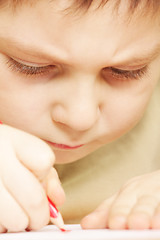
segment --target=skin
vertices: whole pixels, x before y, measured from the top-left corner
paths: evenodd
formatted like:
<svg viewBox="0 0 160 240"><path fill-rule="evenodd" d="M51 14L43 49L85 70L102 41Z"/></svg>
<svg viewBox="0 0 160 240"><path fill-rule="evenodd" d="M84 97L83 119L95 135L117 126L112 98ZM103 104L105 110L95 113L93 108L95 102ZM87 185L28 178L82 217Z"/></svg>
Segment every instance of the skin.
<svg viewBox="0 0 160 240"><path fill-rule="evenodd" d="M54 163L62 164L78 160L102 146L118 138L133 128L142 117L154 89L160 76L160 58L158 50L151 59L146 59L160 41L159 28L157 19L132 18L128 23L125 17L125 5L121 4L119 18L112 14L112 5L108 5L95 11L96 3L91 7L86 14L67 14L63 11L68 5L68 1L60 1L50 2L41 0L32 8L25 5L13 14L10 9L5 8L0 11L0 62L0 100L1 104L0 109L1 121L6 124L1 127L1 162L1 184L4 191L0 201L1 211L10 203L12 207L9 214L6 218L0 217L0 231L19 231L26 228L37 229L45 225L49 220L49 212L47 204L46 192L58 206L64 202L64 193L60 185L55 171L52 167ZM104 228L109 227L113 229L138 228L137 219L141 219L142 224L141 228L157 228L157 222L151 213L155 208L156 204L151 204L144 209L145 214L141 216L141 207L135 218L133 209L135 205L144 206L150 197L148 192L141 194L145 177L157 195L154 177L160 178L160 173L156 172L147 176L143 176L133 180L123 187L119 193L107 200L93 213L82 220L82 228ZM7 63L10 57L22 64L35 67L43 67L43 73L39 74L27 75L17 70L20 65ZM130 77L126 78L122 75L113 73L110 67L126 71L137 71L148 65L147 73L138 75L137 79ZM48 142L66 145L71 147L84 145L75 149L62 149L54 146ZM139 197L143 199L139 205L131 192L139 192ZM146 56L141 62L135 61L134 57L140 58ZM13 166L14 177L9 169L9 165ZM128 206L119 213L119 206ZM28 194L23 188L27 181ZM22 184L17 186L19 179L23 179ZM10 178L15 180L14 185ZM16 215L16 221L12 222ZM155 197L160 199L160 195Z"/></svg>

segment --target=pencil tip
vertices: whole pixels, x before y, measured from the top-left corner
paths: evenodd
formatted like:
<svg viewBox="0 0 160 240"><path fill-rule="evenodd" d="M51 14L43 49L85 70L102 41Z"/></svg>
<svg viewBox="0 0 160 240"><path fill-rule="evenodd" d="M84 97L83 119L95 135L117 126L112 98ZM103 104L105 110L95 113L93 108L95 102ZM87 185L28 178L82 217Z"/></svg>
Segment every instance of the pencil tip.
<svg viewBox="0 0 160 240"><path fill-rule="evenodd" d="M67 230L63 228L61 228L59 229L63 232L70 232L72 230Z"/></svg>
<svg viewBox="0 0 160 240"><path fill-rule="evenodd" d="M63 232L64 232L68 231L62 228L59 229Z"/></svg>

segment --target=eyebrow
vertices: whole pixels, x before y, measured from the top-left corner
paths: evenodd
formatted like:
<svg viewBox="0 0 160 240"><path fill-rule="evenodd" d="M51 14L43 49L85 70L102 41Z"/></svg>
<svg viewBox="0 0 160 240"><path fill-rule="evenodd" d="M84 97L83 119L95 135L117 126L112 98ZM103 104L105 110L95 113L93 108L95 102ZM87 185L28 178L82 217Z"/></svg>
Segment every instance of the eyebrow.
<svg viewBox="0 0 160 240"><path fill-rule="evenodd" d="M138 55L131 56L130 59L128 56L128 59L124 60L122 60L120 64L117 64L120 66L130 64L135 65L139 65L146 64L151 62L155 59L157 58L160 53L160 44L159 42L150 50L146 50L146 51L141 53Z"/></svg>
<svg viewBox="0 0 160 240"><path fill-rule="evenodd" d="M58 63L62 61L64 64L69 65L67 62L67 54L59 49L55 47L52 44L52 50L47 48L46 49L40 48L38 49L36 45L33 45L29 46L28 43L27 43L23 41L19 41L19 39L13 39L0 37L0 43L1 45L1 40L5 42L7 46L15 47L19 52L26 51L23 53L31 56L36 57L46 58L47 60L51 60L56 63ZM128 59L121 60L121 59L115 62L117 63L113 64L117 66L134 65L140 65L149 63L155 59L157 58L160 53L160 42L158 42L151 50L147 50L144 52L143 52L136 56L131 56L127 57Z"/></svg>
<svg viewBox="0 0 160 240"><path fill-rule="evenodd" d="M44 58L48 60L51 60L55 62L64 61L64 63L67 59L65 52L60 49L59 49L53 45L52 46L52 51L50 47L42 48L40 45L39 49L33 42L33 45L30 45L23 40L19 39L11 38L13 39L9 38L0 37L0 46L1 44L1 43L7 47L14 48L16 48L16 50L26 55L35 57Z"/></svg>

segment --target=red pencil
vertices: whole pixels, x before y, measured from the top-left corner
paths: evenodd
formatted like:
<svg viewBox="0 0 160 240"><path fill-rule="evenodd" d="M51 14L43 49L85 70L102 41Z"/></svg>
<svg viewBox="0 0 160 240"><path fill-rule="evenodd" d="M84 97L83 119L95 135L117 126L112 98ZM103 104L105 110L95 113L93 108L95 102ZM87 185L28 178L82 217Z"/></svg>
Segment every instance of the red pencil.
<svg viewBox="0 0 160 240"><path fill-rule="evenodd" d="M55 205L50 199L51 198L47 197L48 199L50 212L51 222L57 226L61 231L66 231L64 228L64 224L63 219L60 212L58 210Z"/></svg>
<svg viewBox="0 0 160 240"><path fill-rule="evenodd" d="M63 219L60 212L58 210L54 203L52 202L48 196L47 197L49 204L49 208L50 212L51 222L57 226L60 230L64 232L65 231L66 231L64 228L64 224ZM2 124L2 123L0 120L0 124Z"/></svg>

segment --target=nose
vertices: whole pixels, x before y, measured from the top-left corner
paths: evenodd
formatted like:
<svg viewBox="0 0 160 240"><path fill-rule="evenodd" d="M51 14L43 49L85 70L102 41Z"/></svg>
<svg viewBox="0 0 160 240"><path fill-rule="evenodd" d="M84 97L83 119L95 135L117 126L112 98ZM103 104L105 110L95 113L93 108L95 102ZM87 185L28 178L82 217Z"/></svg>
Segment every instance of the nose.
<svg viewBox="0 0 160 240"><path fill-rule="evenodd" d="M99 118L100 114L100 102L98 98L98 91L97 87L93 83L89 84L85 82L84 82L80 84L74 84L69 88L65 88L63 91L63 95L60 95L58 101L57 100L55 104L53 104L52 113L52 117L53 121L62 125L64 125L69 128L75 131L86 131L92 128L97 122Z"/></svg>

